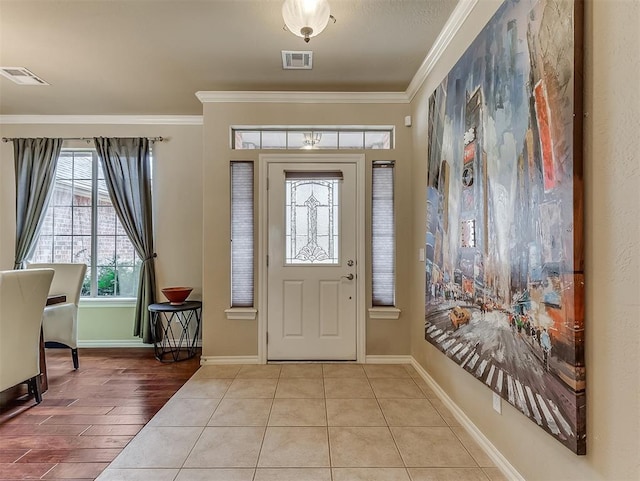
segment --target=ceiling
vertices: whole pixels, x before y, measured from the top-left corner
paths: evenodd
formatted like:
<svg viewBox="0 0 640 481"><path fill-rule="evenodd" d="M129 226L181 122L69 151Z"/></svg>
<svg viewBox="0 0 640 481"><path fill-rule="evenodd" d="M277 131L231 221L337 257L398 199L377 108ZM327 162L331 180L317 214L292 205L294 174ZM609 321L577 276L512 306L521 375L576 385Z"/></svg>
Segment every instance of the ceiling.
<svg viewBox="0 0 640 481"><path fill-rule="evenodd" d="M52 85L48 86L20 86L0 76L0 115L200 115L203 107L194 94L198 91L286 91L401 92L405 91L456 5L457 0L330 0L331 12L338 21L308 43L284 30L281 12L282 0L0 0L0 67L25 67ZM282 70L281 50L314 50L313 70Z"/></svg>

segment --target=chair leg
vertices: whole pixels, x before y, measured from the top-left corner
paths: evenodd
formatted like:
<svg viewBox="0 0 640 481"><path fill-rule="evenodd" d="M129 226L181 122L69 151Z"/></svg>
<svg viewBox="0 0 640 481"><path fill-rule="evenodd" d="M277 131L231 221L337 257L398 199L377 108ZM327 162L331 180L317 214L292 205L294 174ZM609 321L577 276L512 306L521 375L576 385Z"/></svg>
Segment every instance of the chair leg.
<svg viewBox="0 0 640 481"><path fill-rule="evenodd" d="M42 401L42 397L40 381L40 375L38 375L28 380L27 385L28 383L28 389L30 394L33 394L35 398L36 404L40 404Z"/></svg>
<svg viewBox="0 0 640 481"><path fill-rule="evenodd" d="M73 364L74 368L76 371L79 367L79 363L78 352L77 348L73 348L71 349Z"/></svg>

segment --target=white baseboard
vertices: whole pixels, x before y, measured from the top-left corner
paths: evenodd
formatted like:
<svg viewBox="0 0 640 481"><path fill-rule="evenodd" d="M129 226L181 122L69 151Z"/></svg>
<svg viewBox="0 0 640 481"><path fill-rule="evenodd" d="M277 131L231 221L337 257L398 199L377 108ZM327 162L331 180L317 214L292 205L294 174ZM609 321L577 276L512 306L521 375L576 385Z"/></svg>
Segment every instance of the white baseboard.
<svg viewBox="0 0 640 481"><path fill-rule="evenodd" d="M78 348L153 348L153 344L147 344L143 343L141 339L136 339L128 340L78 340Z"/></svg>
<svg viewBox="0 0 640 481"><path fill-rule="evenodd" d="M260 364L258 356L201 356L201 365L210 364ZM412 364L412 356L376 355L366 356L366 363L387 364Z"/></svg>
<svg viewBox="0 0 640 481"><path fill-rule="evenodd" d="M228 364L261 364L258 356L201 356L200 361L201 365Z"/></svg>
<svg viewBox="0 0 640 481"><path fill-rule="evenodd" d="M146 344L142 342L142 339L133 339L129 340L125 339L126 340L78 340L78 348L149 348L153 348L154 344ZM196 347L201 347L201 340L197 340Z"/></svg>
<svg viewBox="0 0 640 481"><path fill-rule="evenodd" d="M502 454L477 427L418 362L411 356L411 364L416 370L427 384L466 430L487 454L507 479L515 481L525 481L525 479L509 462Z"/></svg>
<svg viewBox="0 0 640 481"><path fill-rule="evenodd" d="M365 363L370 364L412 364L413 357L409 355L366 355L365 358Z"/></svg>

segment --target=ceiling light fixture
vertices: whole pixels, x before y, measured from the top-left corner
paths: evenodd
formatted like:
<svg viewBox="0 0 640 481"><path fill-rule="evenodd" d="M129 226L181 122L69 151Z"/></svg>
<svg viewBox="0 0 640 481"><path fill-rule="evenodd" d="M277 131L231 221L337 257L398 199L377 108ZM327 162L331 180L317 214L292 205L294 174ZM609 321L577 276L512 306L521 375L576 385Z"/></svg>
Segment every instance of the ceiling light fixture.
<svg viewBox="0 0 640 481"><path fill-rule="evenodd" d="M328 0L285 0L282 7L282 13L285 24L285 29L297 36L302 37L307 44L311 37L315 37L323 31L331 18L335 24L336 19L330 13L330 8Z"/></svg>

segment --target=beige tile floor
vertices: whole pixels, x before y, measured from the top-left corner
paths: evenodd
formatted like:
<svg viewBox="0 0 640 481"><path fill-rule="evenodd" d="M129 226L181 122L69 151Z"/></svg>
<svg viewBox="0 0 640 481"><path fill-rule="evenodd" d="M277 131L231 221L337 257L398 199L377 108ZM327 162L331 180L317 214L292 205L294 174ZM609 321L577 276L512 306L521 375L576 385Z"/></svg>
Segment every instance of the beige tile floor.
<svg viewBox="0 0 640 481"><path fill-rule="evenodd" d="M309 364L276 364L272 365L237 365L203 366L193 376L139 433L99 477L98 481L325 481L496 481L505 479L484 451L458 423L412 367L407 365Z"/></svg>

